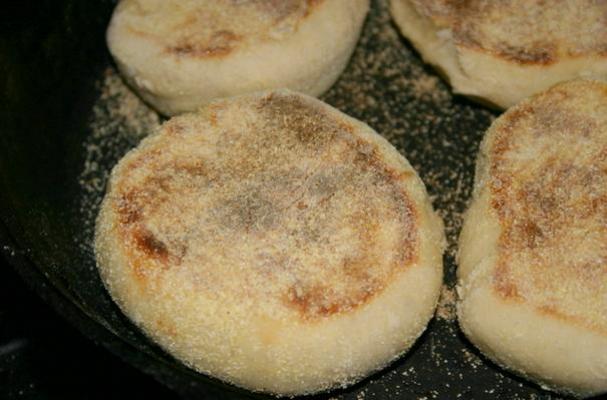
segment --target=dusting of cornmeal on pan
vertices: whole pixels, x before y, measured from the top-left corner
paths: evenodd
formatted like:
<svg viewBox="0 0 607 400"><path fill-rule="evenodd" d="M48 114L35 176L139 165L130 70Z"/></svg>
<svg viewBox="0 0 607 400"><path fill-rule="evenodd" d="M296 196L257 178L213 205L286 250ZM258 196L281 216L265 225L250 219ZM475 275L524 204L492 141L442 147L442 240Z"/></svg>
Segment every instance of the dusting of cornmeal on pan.
<svg viewBox="0 0 607 400"><path fill-rule="evenodd" d="M160 125L160 119L157 113L140 100L124 83L114 68L108 67L103 73L97 84L99 96L93 107L91 121L89 126L90 132L83 145L85 154L85 159L83 169L79 177L79 183L83 193L80 204L80 211L84 218L84 223L85 236L92 240L80 243L86 252L92 252L92 241L95 220L105 189L111 168L130 148L135 146L143 137L156 130Z"/></svg>
<svg viewBox="0 0 607 400"><path fill-rule="evenodd" d="M455 289L445 284L444 284L442 288L436 312L437 317L450 322L456 320L456 308L455 304L457 298Z"/></svg>
<svg viewBox="0 0 607 400"><path fill-rule="evenodd" d="M427 187L435 207L445 222L448 244L445 260L445 280L436 318L409 354L389 367L351 388L313 397L313 399L359 400L390 399L521 399L540 398L544 400L562 399L558 395L546 393L511 376L484 360L459 332L455 315L455 264L456 242L461 226L462 216L471 193L476 155L481 137L496 115L462 98L453 97L446 83L424 64L408 43L400 36L390 18L387 0L374 1L359 44L344 75L322 99L348 114L365 122L385 137L407 157L419 173ZM111 167L147 133L155 130L160 121L157 115L124 85L115 71L110 67L99 80L99 98L92 112L89 136L84 144L87 159L80 177L82 190L81 211L85 234L90 241L82 244L83 251L89 252L92 244L94 222Z"/></svg>

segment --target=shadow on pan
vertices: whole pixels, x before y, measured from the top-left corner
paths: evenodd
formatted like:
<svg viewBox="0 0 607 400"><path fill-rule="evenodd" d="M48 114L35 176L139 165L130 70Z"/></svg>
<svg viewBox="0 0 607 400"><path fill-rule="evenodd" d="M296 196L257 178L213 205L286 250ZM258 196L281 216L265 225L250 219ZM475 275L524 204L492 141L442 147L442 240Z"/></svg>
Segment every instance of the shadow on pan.
<svg viewBox="0 0 607 400"><path fill-rule="evenodd" d="M32 288L84 334L105 346L115 354L187 398L240 399L265 397L234 388L196 373L178 363L142 335L120 312L106 293L97 274L91 248L95 218L110 169L121 156L159 123L159 117L127 89L117 75L105 46L104 32L115 2L106 0L92 2L48 0L18 3L17 10L2 17L0 41L0 92L4 96L0 106L0 245L5 256ZM421 174L436 207L446 222L449 247L445 257L445 286L436 319L406 357L351 388L312 397L346 399L444 399L448 398L501 399L561 399L504 372L487 362L458 333L454 312L455 242L472 185L475 157L482 134L497 114L482 107L452 96L447 85L425 66L391 23L385 0L374 1L360 43L345 73L323 99L345 112L368 123L398 148Z"/></svg>

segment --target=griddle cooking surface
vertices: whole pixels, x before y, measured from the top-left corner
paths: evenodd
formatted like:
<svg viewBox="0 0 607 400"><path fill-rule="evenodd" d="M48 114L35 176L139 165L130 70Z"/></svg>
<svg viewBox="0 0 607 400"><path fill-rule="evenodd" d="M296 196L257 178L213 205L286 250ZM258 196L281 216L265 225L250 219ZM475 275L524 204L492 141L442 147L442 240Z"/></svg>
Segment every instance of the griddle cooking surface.
<svg viewBox="0 0 607 400"><path fill-rule="evenodd" d="M386 0L375 0L356 51L346 71L338 82L322 99L348 114L365 122L385 137L406 156L424 181L435 206L445 222L449 244L445 257L445 282L437 315L424 334L409 353L389 367L351 388L312 397L321 399L562 399L503 371L482 357L465 339L458 329L454 311L455 291L455 247L464 209L471 193L476 153L483 133L498 114L463 98L453 96L448 85L431 69L424 65L419 56L400 35L390 18ZM111 167L146 134L160 123L160 118L125 87L112 65L106 52L95 76L95 95L79 103L86 105L85 116L73 123L73 131L58 129L64 136L63 152L68 155L50 156L52 168L61 168L61 179L55 179L53 191L65 189L58 195L45 193L46 188L39 189L39 200L51 211L41 216L33 212L28 223L21 221L24 232L14 233L15 221L5 222L19 249L26 249L27 260L16 262L22 275L48 300L87 335L104 344L112 351L187 397L202 393L212 398L238 399L251 397L264 398L222 384L195 373L181 365L148 340L123 316L105 291L96 271L92 247L94 221ZM40 237L47 246L32 246ZM102 2L98 7L112 7L112 3ZM100 39L105 27L98 23ZM12 203L18 203L18 194L13 194ZM65 246L68 237L72 245Z"/></svg>

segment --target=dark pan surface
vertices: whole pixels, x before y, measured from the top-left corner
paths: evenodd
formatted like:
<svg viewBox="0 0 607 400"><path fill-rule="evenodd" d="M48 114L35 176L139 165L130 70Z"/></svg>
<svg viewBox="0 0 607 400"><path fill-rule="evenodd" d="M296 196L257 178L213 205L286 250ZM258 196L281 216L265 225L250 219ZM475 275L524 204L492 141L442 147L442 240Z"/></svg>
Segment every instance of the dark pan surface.
<svg viewBox="0 0 607 400"><path fill-rule="evenodd" d="M219 383L186 369L143 336L119 311L107 294L97 274L91 246L95 218L110 169L122 155L158 124L161 119L125 87L113 67L102 36L114 2L41 1L35 7L24 5L13 21L3 22L0 43L0 89L5 96L0 106L0 241L3 253L37 292L85 334L186 397L234 399L263 398ZM481 356L459 332L454 314L455 243L461 224L461 217L471 192L476 152L482 135L497 113L452 94L447 84L425 65L391 23L386 0L375 0L360 42L347 71L323 99L341 110L364 121L394 144L421 174L436 207L445 221L450 246L445 256L445 284L437 316L408 355L352 388L313 397L320 399L562 399L501 370Z"/></svg>

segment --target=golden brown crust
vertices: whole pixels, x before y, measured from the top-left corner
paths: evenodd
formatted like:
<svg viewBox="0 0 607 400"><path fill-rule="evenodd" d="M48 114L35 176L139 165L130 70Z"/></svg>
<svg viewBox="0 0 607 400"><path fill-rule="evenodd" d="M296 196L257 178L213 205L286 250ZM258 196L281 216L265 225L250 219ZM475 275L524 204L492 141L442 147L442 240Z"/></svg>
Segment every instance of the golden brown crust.
<svg viewBox="0 0 607 400"><path fill-rule="evenodd" d="M551 65L564 58L587 56L604 56L607 48L607 21L604 16L607 12L607 2L591 0L558 0L554 1L536 0L507 0L501 1L483 0L409 0L421 14L432 20L438 30L450 30L456 46L470 49L490 54L502 59L522 65Z"/></svg>
<svg viewBox="0 0 607 400"><path fill-rule="evenodd" d="M279 37L297 30L298 24L312 13L324 0L219 0L211 2L202 2L186 1L176 5L169 2L154 2L147 0L123 0L122 12L129 15L131 19L128 28L131 33L149 38L160 43L166 53L177 57L210 58L224 57L239 48L245 47L250 43L259 43L259 39L266 40L272 37Z"/></svg>
<svg viewBox="0 0 607 400"><path fill-rule="evenodd" d="M169 272L189 275L205 295L212 296L217 289L237 300L243 296L275 309L276 313L294 313L307 322L350 311L365 304L384 290L399 273L418 260L418 212L405 190L404 183L412 174L386 162L376 144L354 132L359 128L300 95L280 92L259 98L215 103L198 114L175 118L163 126L163 131L121 166L120 179L112 181L111 206L117 216L118 228L134 272L142 285Z"/></svg>
<svg viewBox="0 0 607 400"><path fill-rule="evenodd" d="M205 57L224 56L230 53L238 44L238 42L242 40L242 37L228 30L221 30L214 32L206 42L193 41L182 37L176 44L167 46L167 52L178 56L186 56L202 58Z"/></svg>
<svg viewBox="0 0 607 400"><path fill-rule="evenodd" d="M503 298L529 303L543 313L567 320L607 334L607 218L607 85L603 83L578 81L558 86L508 111L493 130L490 150L490 187L492 195L492 207L496 212L502 229L498 244L498 263L494 277L494 288Z"/></svg>

